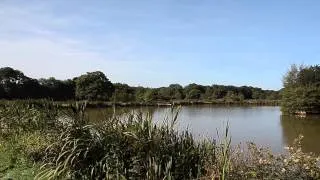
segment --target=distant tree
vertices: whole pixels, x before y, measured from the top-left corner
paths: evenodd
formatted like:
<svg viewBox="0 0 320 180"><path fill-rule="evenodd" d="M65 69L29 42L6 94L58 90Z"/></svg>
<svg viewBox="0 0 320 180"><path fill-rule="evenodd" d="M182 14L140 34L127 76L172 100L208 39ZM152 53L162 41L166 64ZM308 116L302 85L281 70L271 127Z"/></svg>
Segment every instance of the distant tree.
<svg viewBox="0 0 320 180"><path fill-rule="evenodd" d="M252 99L265 99L266 98L265 91L264 91L260 88L253 88L252 91Z"/></svg>
<svg viewBox="0 0 320 180"><path fill-rule="evenodd" d="M168 86L170 87L162 87L158 89L158 96L159 100L169 101L174 100L180 100L184 98L183 89L183 87L181 85L177 84L172 84Z"/></svg>
<svg viewBox="0 0 320 180"><path fill-rule="evenodd" d="M227 92L223 86L215 85L212 86L213 92L213 99L219 99L224 98L224 97L227 93Z"/></svg>
<svg viewBox="0 0 320 180"><path fill-rule="evenodd" d="M98 71L94 72L89 72L86 74L80 76L80 77L76 78L76 83L75 81L76 86L76 90L75 94L77 99L96 100L108 100L111 98L112 94L114 91L114 87L113 85L106 76L102 72Z"/></svg>
<svg viewBox="0 0 320 180"><path fill-rule="evenodd" d="M22 84L21 84L19 92L20 93L20 97L25 98L42 98L42 88L38 81L39 80L29 78Z"/></svg>
<svg viewBox="0 0 320 180"><path fill-rule="evenodd" d="M10 99L13 98L19 98L19 89L26 79L25 75L21 72L17 70L15 70L9 67L5 67L0 69L0 80L5 96Z"/></svg>
<svg viewBox="0 0 320 180"><path fill-rule="evenodd" d="M179 84L173 84L169 85L169 86L171 98L172 99L176 100L180 100L185 98L185 95L183 91L183 87Z"/></svg>
<svg viewBox="0 0 320 180"><path fill-rule="evenodd" d="M244 99L252 99L252 87L243 86L239 88L239 93L241 93L243 95Z"/></svg>
<svg viewBox="0 0 320 180"><path fill-rule="evenodd" d="M245 100L245 97L240 91L237 95L237 96L236 100L241 102Z"/></svg>
<svg viewBox="0 0 320 180"><path fill-rule="evenodd" d="M205 90L205 92L203 96L204 99L206 100L210 100L217 99L214 95L214 89L211 87L207 86Z"/></svg>
<svg viewBox="0 0 320 180"><path fill-rule="evenodd" d="M67 80L63 81L55 79L56 78L50 77L52 78L44 79L40 79L39 82L42 87L42 96L45 98L50 98L56 100L67 100L74 99L75 97L75 85L74 81L70 80Z"/></svg>
<svg viewBox="0 0 320 180"><path fill-rule="evenodd" d="M126 84L116 83L114 85L115 90L113 94L112 99L115 101L127 102L134 101L135 99L135 92L134 88L133 88Z"/></svg>
<svg viewBox="0 0 320 180"><path fill-rule="evenodd" d="M62 88L65 93L64 98L67 99L75 99L75 81L74 81L70 79L62 81Z"/></svg>
<svg viewBox="0 0 320 180"><path fill-rule="evenodd" d="M158 89L158 98L161 100L168 101L172 99L172 93L173 93L169 87L162 87Z"/></svg>
<svg viewBox="0 0 320 180"><path fill-rule="evenodd" d="M266 91L266 99L271 100L277 100L281 99L281 97L279 91L272 91L268 90L270 91Z"/></svg>
<svg viewBox="0 0 320 180"><path fill-rule="evenodd" d="M135 101L139 102L143 102L144 100L144 95L147 89L143 87L139 86L140 87L136 87L134 88L135 96Z"/></svg>
<svg viewBox="0 0 320 180"><path fill-rule="evenodd" d="M24 82L27 78L21 71L13 69L14 68L8 67L3 67L5 68L0 68L0 79L2 83L7 81L10 82L17 84L20 84Z"/></svg>
<svg viewBox="0 0 320 180"><path fill-rule="evenodd" d="M237 95L232 91L228 91L225 97L224 97L226 102L231 102L236 101Z"/></svg>
<svg viewBox="0 0 320 180"><path fill-rule="evenodd" d="M202 92L198 89L192 89L189 91L188 92L186 96L186 99L195 100L199 100L201 96Z"/></svg>
<svg viewBox="0 0 320 180"><path fill-rule="evenodd" d="M188 85L184 88L184 92L186 96L186 99L200 99L200 98L205 92L205 88L204 86L193 83Z"/></svg>
<svg viewBox="0 0 320 180"><path fill-rule="evenodd" d="M179 91L183 90L183 87L179 84L170 84L169 87L170 89L179 90Z"/></svg>
<svg viewBox="0 0 320 180"><path fill-rule="evenodd" d="M9 67L0 68L0 98L11 99L40 98L49 98L55 100L84 99L95 100L110 100L126 102L133 101L142 102L149 101L170 101L186 99L199 100L208 100L221 99L230 98L231 93L238 99L279 99L280 96L278 91L263 90L258 88L243 86L242 87L218 85L204 86L193 83L183 87L178 84L172 84L167 87L155 88L131 87L125 84L118 83L113 86L112 84L102 72L98 71L85 74L72 80L58 80L54 78L42 79L38 80L27 77L21 71L13 69ZM297 86L299 84L301 85L314 84L319 81L319 76L315 76L319 71L319 66L313 66L308 69L298 68L293 65L292 70L284 80L284 84Z"/></svg>
<svg viewBox="0 0 320 180"><path fill-rule="evenodd" d="M145 91L144 97L144 101L147 102L151 102L157 100L157 94L158 96L157 91L156 89L150 89L152 88L148 89Z"/></svg>
<svg viewBox="0 0 320 180"><path fill-rule="evenodd" d="M37 80L33 79L30 78L24 75L21 71L8 67L3 67L5 68L0 68L0 82L2 89L2 94L7 98L11 99L32 98L36 98L40 97L38 92L40 89L40 87Z"/></svg>

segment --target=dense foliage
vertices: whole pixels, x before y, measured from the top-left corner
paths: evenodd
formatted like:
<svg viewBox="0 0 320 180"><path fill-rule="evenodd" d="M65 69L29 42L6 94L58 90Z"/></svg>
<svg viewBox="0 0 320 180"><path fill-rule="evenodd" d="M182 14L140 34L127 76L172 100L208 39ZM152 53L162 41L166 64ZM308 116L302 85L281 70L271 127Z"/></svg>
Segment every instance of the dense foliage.
<svg viewBox="0 0 320 180"><path fill-rule="evenodd" d="M97 100L123 102L158 102L181 101L218 101L231 102L255 99L256 100L276 100L280 99L279 92L270 90L263 90L259 88L244 86L240 87L219 85L206 86L195 84L190 84L184 87L178 84L172 84L167 87L154 88L136 87L132 87L126 84L117 83L112 84L106 76L101 71L92 72L70 79L64 81L53 78L36 80L26 76L21 72L8 67L0 69L0 98L5 99L28 99L47 98L55 100Z"/></svg>
<svg viewBox="0 0 320 180"><path fill-rule="evenodd" d="M91 72L76 78L75 79L76 88L75 91L76 98L78 99L97 100L95 99L104 100L109 100L114 90L113 84L107 78L102 72L98 71L94 72Z"/></svg>
<svg viewBox="0 0 320 180"><path fill-rule="evenodd" d="M227 128L224 137L215 141L196 141L188 131L179 132L175 131L175 125L178 109L172 109L172 113L164 124L154 124L150 116L137 113L129 115L125 118L106 118L93 124L85 115L85 106L77 105L70 109L57 109L55 105L44 101L42 106L10 102L0 110L0 179L7 179L147 179L276 179L320 179L320 158L312 154L302 152L301 145L301 136L295 141L293 146L287 148L289 153L282 155L274 155L269 151L263 148L259 148L250 142L246 150L231 146L231 140Z"/></svg>
<svg viewBox="0 0 320 180"><path fill-rule="evenodd" d="M288 72L284 78L283 82L284 84L284 88L282 92L282 109L284 112L291 113L305 112L306 113L320 113L320 65L310 66L305 67L303 66L297 67L296 65L292 65L291 69Z"/></svg>
<svg viewBox="0 0 320 180"><path fill-rule="evenodd" d="M24 75L21 71L13 69L9 67L0 68L0 99L29 99L48 98L56 100L63 100L74 99L75 85L72 80L61 81L54 78L44 79L40 79L38 80L30 78Z"/></svg>

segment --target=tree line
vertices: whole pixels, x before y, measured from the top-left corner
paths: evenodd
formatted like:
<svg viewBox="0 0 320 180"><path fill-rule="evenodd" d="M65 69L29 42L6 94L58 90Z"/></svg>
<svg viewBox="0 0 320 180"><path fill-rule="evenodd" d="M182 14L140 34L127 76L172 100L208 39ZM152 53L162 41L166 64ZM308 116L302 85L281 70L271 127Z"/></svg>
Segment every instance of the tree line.
<svg viewBox="0 0 320 180"><path fill-rule="evenodd" d="M212 101L216 100L231 101L240 101L253 99L268 100L276 100L280 99L279 91L268 90L264 90L260 88L245 86L238 87L234 86L215 85L207 86L196 84L190 84L184 87L178 84L172 84L167 87L154 88L138 87L133 87L126 84L118 83L111 83L104 73L99 71L93 72L89 72L73 79L59 80L52 77L47 79L36 79L28 77L22 72L9 67L0 68L0 99L39 99L46 98L59 101L68 100L97 100L106 101L129 102L145 102L166 101L193 100Z"/></svg>
<svg viewBox="0 0 320 180"><path fill-rule="evenodd" d="M282 110L287 113L316 113L320 113L320 65L308 66L302 66L292 65L291 68L285 76L283 80L284 88L282 91Z"/></svg>

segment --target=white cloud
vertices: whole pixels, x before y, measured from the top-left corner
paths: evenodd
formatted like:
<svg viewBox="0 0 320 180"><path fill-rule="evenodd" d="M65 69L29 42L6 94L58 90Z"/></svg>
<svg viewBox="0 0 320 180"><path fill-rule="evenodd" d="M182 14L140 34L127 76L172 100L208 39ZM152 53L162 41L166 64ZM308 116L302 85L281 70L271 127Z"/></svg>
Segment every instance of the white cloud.
<svg viewBox="0 0 320 180"><path fill-rule="evenodd" d="M54 76L60 78L68 78L65 76L71 77L87 71L94 70L98 69L98 64L103 62L102 58L96 54L88 52L82 52L72 48L67 44L60 42L53 42L49 40L43 39L32 39L28 40L20 40L0 41L0 46L1 62L2 66L10 66L21 70L30 74L30 76L37 77L47 77Z"/></svg>
<svg viewBox="0 0 320 180"><path fill-rule="evenodd" d="M99 70L104 72L114 82L123 82L132 85L154 86L168 85L171 83L178 83L185 84L193 82L198 82L202 75L209 77L204 70L200 70L200 65L196 62L181 60L177 57L170 57L165 58L161 57L161 51L154 54L151 52L144 53L142 47L146 47L133 37L124 36L115 32L102 33L103 27L98 35L93 32L86 31L87 26L100 24L97 19L92 23L82 15L77 16L71 15L60 15L60 17L54 14L50 4L45 4L46 1L27 1L31 3L17 4L0 3L0 67L9 66L21 70L27 75L34 78L51 77L55 77L61 79L71 78L86 72ZM108 26L105 23L101 22L101 26ZM187 72L197 72L196 74Z"/></svg>
<svg viewBox="0 0 320 180"><path fill-rule="evenodd" d="M45 10L41 9L42 5L36 5L24 7L14 6L3 3L0 7L0 20L1 24L0 33L0 58L1 66L11 66L21 70L35 77L44 77L55 76L59 78L65 78L68 73L68 77L97 68L98 64L103 62L103 58L92 52L86 51L82 51L79 46L79 41L67 38L55 31L51 29L51 26L66 26L68 23L57 23L59 20L49 16L48 14L39 14Z"/></svg>
<svg viewBox="0 0 320 180"><path fill-rule="evenodd" d="M119 81L123 82L128 79L127 83L137 84L138 76L144 76L143 72L138 70L146 68L146 63L142 61L130 61L129 59L134 57L135 41L125 40L120 36L116 34L109 34L105 35L103 41L108 41L104 44L97 43L92 45L94 42L84 39L78 39L68 35L62 30L76 25L82 17L68 17L58 18L49 13L51 10L49 4L37 3L32 3L20 5L12 5L8 3L0 2L0 66L10 66L24 72L29 76L37 78L48 77L55 77L61 79L71 78L80 74L91 71L100 70L106 73L109 78L113 81ZM136 79L136 81L130 81L129 79Z"/></svg>

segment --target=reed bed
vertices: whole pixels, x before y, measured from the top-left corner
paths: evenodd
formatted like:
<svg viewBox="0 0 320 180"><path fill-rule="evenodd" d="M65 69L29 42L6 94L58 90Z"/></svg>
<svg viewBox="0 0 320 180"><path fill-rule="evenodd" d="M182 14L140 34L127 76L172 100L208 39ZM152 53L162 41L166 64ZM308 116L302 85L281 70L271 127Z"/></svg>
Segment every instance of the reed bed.
<svg viewBox="0 0 320 180"><path fill-rule="evenodd" d="M180 108L173 108L163 125L154 123L151 115L139 113L129 114L124 118L115 116L103 119L100 123L92 123L85 112L86 104L77 104L68 108L61 109L50 102L45 102L40 106L19 103L7 105L0 108L0 177L18 179L155 179L261 179L320 179L320 158L313 154L301 152L302 135L297 139L292 147L288 147L288 154L282 155L274 155L268 149L260 148L250 142L246 151L238 147L232 147L228 125L225 130L224 136L216 140L195 140L189 131L177 131L175 127Z"/></svg>

